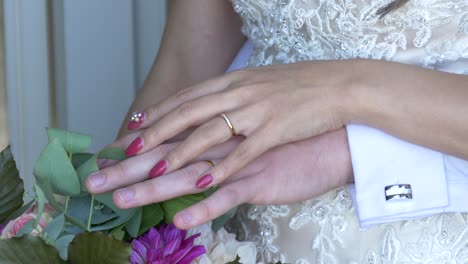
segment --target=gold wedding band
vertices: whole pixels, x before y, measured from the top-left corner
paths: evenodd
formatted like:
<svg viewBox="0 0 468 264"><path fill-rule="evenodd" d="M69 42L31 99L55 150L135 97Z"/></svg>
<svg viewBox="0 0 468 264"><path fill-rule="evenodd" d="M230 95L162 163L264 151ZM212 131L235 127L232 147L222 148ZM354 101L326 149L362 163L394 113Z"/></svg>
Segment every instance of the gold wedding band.
<svg viewBox="0 0 468 264"><path fill-rule="evenodd" d="M210 160L205 160L205 162L211 167L209 168L214 168L215 166L214 162Z"/></svg>
<svg viewBox="0 0 468 264"><path fill-rule="evenodd" d="M235 130L232 124L226 114L221 114L220 116L223 118L229 128L231 132L232 137L237 135Z"/></svg>

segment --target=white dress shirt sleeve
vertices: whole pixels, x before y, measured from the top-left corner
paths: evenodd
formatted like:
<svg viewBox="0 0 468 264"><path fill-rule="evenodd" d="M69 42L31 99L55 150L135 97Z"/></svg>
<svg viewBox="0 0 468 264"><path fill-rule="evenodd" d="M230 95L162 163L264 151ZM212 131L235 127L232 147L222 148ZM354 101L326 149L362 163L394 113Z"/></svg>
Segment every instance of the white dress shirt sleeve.
<svg viewBox="0 0 468 264"><path fill-rule="evenodd" d="M409 143L372 128L359 125L348 125L347 129L355 180L355 183L349 186L358 214L361 226L368 227L377 224L425 216L445 212L468 211L468 162L451 156ZM396 184L411 184L413 199L407 199L386 201L384 190L386 186Z"/></svg>

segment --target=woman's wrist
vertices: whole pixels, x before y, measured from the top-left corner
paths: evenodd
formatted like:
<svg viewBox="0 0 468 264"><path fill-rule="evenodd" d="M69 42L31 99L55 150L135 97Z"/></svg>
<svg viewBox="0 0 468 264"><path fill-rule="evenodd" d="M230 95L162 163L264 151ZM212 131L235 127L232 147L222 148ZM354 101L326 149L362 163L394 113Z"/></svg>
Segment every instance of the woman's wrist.
<svg viewBox="0 0 468 264"><path fill-rule="evenodd" d="M379 80L384 70L383 64L385 62L362 59L357 59L345 66L352 69L346 70L347 77L345 82L342 87L340 96L342 105L339 109L339 115L344 125L352 123L355 124L362 124L372 126L373 120L384 116L381 112L383 106L382 95L377 91L382 91L381 86L385 84L389 80Z"/></svg>

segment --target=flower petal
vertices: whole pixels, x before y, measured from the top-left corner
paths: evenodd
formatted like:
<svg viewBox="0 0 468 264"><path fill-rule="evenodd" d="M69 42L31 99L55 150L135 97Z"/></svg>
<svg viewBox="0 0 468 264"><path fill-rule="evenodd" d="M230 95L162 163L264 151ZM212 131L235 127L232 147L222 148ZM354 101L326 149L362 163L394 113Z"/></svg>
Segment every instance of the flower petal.
<svg viewBox="0 0 468 264"><path fill-rule="evenodd" d="M146 256L147 250L143 243L137 240L134 240L133 243L132 251L130 259L131 263L132 264L145 264L146 262Z"/></svg>
<svg viewBox="0 0 468 264"><path fill-rule="evenodd" d="M170 257L171 262L173 263L177 263L187 255L192 249L192 247L185 247L187 248L182 248Z"/></svg>
<svg viewBox="0 0 468 264"><path fill-rule="evenodd" d="M162 250L163 249L151 249L148 251L147 258L147 262L159 260L163 259Z"/></svg>
<svg viewBox="0 0 468 264"><path fill-rule="evenodd" d="M150 247L154 249L159 248L163 248L164 244L163 239L160 233L154 228L152 228L148 234L149 244L150 242Z"/></svg>
<svg viewBox="0 0 468 264"><path fill-rule="evenodd" d="M185 256L178 262L175 264L190 264L193 260L202 255L206 253L206 250L204 246L198 245L200 246L194 246L189 253Z"/></svg>
<svg viewBox="0 0 468 264"><path fill-rule="evenodd" d="M187 247L188 246L192 246L196 238L200 237L201 234L199 233L194 235L193 235L187 239L182 242L180 247L183 248Z"/></svg>
<svg viewBox="0 0 468 264"><path fill-rule="evenodd" d="M182 243L182 238L180 237L176 237L171 241L166 241L167 243L164 249L163 254L164 257L171 255L175 252L177 252L180 247L181 241Z"/></svg>

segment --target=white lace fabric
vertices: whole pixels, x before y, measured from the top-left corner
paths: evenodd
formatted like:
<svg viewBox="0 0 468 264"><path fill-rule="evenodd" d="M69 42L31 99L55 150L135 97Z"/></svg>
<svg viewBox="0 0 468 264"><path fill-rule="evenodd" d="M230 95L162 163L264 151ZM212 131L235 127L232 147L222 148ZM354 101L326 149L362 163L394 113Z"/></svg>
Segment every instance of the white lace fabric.
<svg viewBox="0 0 468 264"><path fill-rule="evenodd" d="M406 5L382 18L376 16L376 11L390 1L384 0L231 0L235 9L243 19L243 33L253 42L254 50L248 66L258 66L282 63L292 63L305 60L328 60L362 58L387 60L468 75L468 0L411 0ZM297 204L278 206L244 206L239 212L233 222L241 237L258 242L259 261L266 263L278 261L287 263L468 263L468 215L464 213L449 213L407 221L381 225L365 230L360 229L355 209L346 188L340 188L317 198Z"/></svg>

